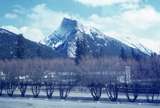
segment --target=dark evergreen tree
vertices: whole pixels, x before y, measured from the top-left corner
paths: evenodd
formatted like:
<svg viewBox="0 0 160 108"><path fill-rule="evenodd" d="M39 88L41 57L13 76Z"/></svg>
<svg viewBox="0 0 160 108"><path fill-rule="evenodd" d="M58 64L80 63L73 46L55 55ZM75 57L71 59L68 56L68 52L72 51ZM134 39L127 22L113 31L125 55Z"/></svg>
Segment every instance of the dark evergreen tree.
<svg viewBox="0 0 160 108"><path fill-rule="evenodd" d="M24 57L24 38L22 34L21 34L19 35L18 36L17 41L16 54L16 58L23 59Z"/></svg>
<svg viewBox="0 0 160 108"><path fill-rule="evenodd" d="M41 46L40 42L37 49L37 57L40 58L42 57Z"/></svg>
<svg viewBox="0 0 160 108"><path fill-rule="evenodd" d="M160 75L160 55L159 57L156 53L152 53L151 56L150 63L151 61L151 71L152 73L151 74L155 77L153 78L159 79Z"/></svg>
<svg viewBox="0 0 160 108"><path fill-rule="evenodd" d="M93 52L92 55L94 58L99 58L104 56L103 52L103 48L102 47L98 47L98 48L94 50L94 54Z"/></svg>
<svg viewBox="0 0 160 108"><path fill-rule="evenodd" d="M98 57L104 57L103 48L101 47L99 48Z"/></svg>
<svg viewBox="0 0 160 108"><path fill-rule="evenodd" d="M123 47L121 49L120 58L122 58L124 60L128 59L127 58L127 56Z"/></svg>
<svg viewBox="0 0 160 108"><path fill-rule="evenodd" d="M141 60L141 56L137 53L136 53L134 49L132 47L131 54L132 52L132 57L137 61L139 62Z"/></svg>
<svg viewBox="0 0 160 108"><path fill-rule="evenodd" d="M76 54L75 63L78 65L84 56L86 56L86 44L85 39L80 39L78 38L76 42Z"/></svg>

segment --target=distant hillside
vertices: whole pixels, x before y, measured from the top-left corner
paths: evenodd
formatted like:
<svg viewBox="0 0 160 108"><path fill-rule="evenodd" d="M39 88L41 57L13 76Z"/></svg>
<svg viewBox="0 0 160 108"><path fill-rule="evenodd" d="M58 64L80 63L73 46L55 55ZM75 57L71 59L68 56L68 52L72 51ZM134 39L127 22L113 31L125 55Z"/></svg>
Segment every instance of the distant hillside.
<svg viewBox="0 0 160 108"><path fill-rule="evenodd" d="M52 49L52 48L46 46L29 40L24 38L21 34L19 35L13 33L7 30L3 29L0 28L0 59L4 59L21 58L33 58L37 57L44 58L52 58L57 56L53 50Z"/></svg>

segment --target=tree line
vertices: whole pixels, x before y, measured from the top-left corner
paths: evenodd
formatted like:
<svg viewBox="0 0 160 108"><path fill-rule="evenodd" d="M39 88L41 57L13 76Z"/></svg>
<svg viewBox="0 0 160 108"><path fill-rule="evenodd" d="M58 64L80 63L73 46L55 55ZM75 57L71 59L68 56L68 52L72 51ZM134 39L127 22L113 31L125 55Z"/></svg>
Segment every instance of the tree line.
<svg viewBox="0 0 160 108"><path fill-rule="evenodd" d="M158 80L160 77L160 56L154 54L150 57L144 60L137 61L132 59L123 60L122 58L116 57L110 57L96 58L88 56L82 58L78 66L74 59L63 59L65 58L57 59L38 59L40 58L34 59L20 59L6 60L2 60L0 61L0 65L1 79L4 78L8 81L12 81L21 80L23 79L35 82L40 82L46 80L55 80L61 82L66 79L70 80L71 78L73 81L72 76L75 76L79 81L80 79L82 84L97 83L104 83L109 80L113 80L117 78L118 76L123 75L124 75L126 66L129 66L131 70L131 78L139 80L152 79Z"/></svg>

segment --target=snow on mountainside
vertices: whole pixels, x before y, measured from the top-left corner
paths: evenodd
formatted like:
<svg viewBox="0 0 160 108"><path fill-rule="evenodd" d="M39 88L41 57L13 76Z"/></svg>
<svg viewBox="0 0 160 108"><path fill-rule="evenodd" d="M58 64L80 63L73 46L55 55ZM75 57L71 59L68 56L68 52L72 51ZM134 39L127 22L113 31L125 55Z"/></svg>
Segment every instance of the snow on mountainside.
<svg viewBox="0 0 160 108"><path fill-rule="evenodd" d="M136 48L149 55L154 52L155 51L153 51L146 47L141 43L138 41L138 39L131 37L133 38L129 37L117 37L119 36L115 37L114 38L129 46L133 48Z"/></svg>
<svg viewBox="0 0 160 108"><path fill-rule="evenodd" d="M45 39L45 43L52 48L60 53L64 56L75 57L76 45L77 39L85 39L86 41L86 47L89 53L91 53L94 55L96 55L100 53L102 54L111 55L115 56L113 55L119 56L121 53L121 49L123 48L125 52L126 52L128 57L130 57L132 56L132 52L134 49L134 52L140 55L149 55L151 51L139 43L135 41L134 42L136 42L136 44L134 43L133 45L133 41L134 40L126 39L116 39L109 36L107 36L98 30L92 27L88 27L81 24L78 21L66 18L64 18L59 28L52 34Z"/></svg>
<svg viewBox="0 0 160 108"><path fill-rule="evenodd" d="M0 28L0 34L4 34L13 35L15 34L11 32L2 28Z"/></svg>

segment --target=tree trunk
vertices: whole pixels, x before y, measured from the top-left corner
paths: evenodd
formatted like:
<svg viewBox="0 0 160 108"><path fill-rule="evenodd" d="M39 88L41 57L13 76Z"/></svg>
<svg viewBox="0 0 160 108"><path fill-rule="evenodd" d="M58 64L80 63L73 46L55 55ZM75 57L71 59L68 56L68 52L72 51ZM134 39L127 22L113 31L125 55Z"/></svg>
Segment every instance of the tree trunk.
<svg viewBox="0 0 160 108"><path fill-rule="evenodd" d="M46 93L48 98L51 98L54 91L54 87L52 83L45 83L46 89Z"/></svg>
<svg viewBox="0 0 160 108"><path fill-rule="evenodd" d="M67 98L70 91L70 87L61 87L59 88L60 96L61 99L66 99Z"/></svg>
<svg viewBox="0 0 160 108"><path fill-rule="evenodd" d="M125 90L127 98L129 102L135 102L138 96L138 88L137 84L126 84L125 86Z"/></svg>
<svg viewBox="0 0 160 108"><path fill-rule="evenodd" d="M21 96L24 97L27 89L27 84L26 84L22 82L19 84L19 89L21 93Z"/></svg>
<svg viewBox="0 0 160 108"><path fill-rule="evenodd" d="M111 101L116 101L118 98L118 88L117 84L108 84L106 87L106 91L108 96Z"/></svg>
<svg viewBox="0 0 160 108"><path fill-rule="evenodd" d="M3 82L0 82L0 97L2 95L3 87Z"/></svg>
<svg viewBox="0 0 160 108"><path fill-rule="evenodd" d="M39 84L33 84L32 87L32 93L35 98L39 96L41 85Z"/></svg>
<svg viewBox="0 0 160 108"><path fill-rule="evenodd" d="M147 102L152 103L156 102L157 99L158 101L159 93L160 93L158 89L158 87L157 89L155 85L151 85L153 86L149 86L148 90L147 88L146 96Z"/></svg>
<svg viewBox="0 0 160 108"><path fill-rule="evenodd" d="M97 101L100 99L102 91L102 86L100 85L91 84L89 87L89 89L94 100Z"/></svg>
<svg viewBox="0 0 160 108"><path fill-rule="evenodd" d="M16 85L13 83L9 82L7 85L6 91L7 91L8 96L12 97L14 92L16 88Z"/></svg>

